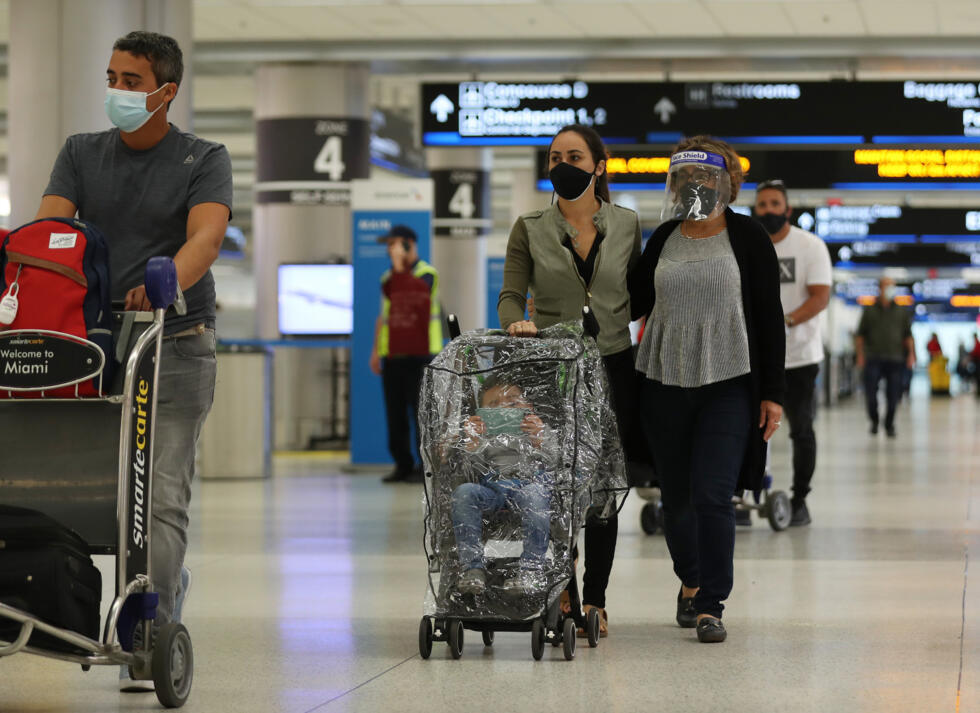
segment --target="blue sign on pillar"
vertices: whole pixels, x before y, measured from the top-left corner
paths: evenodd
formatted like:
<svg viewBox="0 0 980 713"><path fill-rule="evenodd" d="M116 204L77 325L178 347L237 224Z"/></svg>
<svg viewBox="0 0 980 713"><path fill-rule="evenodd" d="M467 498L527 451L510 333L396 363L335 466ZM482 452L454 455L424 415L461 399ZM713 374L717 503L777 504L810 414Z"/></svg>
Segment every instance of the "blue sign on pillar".
<svg viewBox="0 0 980 713"><path fill-rule="evenodd" d="M391 267L386 245L376 242L396 224L407 225L417 233L419 258L430 262L432 223L433 189L431 179L386 181L356 180L352 182L351 204L353 225L354 313L350 375L351 462L357 464L387 464L392 462L387 446L387 430L381 378L370 370L370 358L373 346L376 322L381 310L381 275Z"/></svg>
<svg viewBox="0 0 980 713"><path fill-rule="evenodd" d="M488 329L500 329L500 324L497 308L499 295L503 286L505 257L487 257L487 308L486 321Z"/></svg>

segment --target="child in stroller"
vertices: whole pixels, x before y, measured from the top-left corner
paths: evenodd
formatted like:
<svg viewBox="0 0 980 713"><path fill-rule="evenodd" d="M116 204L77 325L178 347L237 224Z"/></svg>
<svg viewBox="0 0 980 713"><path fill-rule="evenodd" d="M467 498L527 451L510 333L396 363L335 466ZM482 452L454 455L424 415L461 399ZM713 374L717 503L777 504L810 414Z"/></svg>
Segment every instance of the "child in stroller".
<svg viewBox="0 0 980 713"><path fill-rule="evenodd" d="M477 480L458 485L452 493L451 515L462 573L457 589L462 593L475 596L482 595L486 587L486 574L482 548L483 516L508 509L520 514L522 520L523 546L518 573L505 580L501 586L502 593L519 596L543 588L544 580L541 575L548 546L551 515L551 493L548 472L554 471L558 456L558 444L554 433L535 412L519 386L503 380L488 380L483 383L478 412L466 418L461 433L462 445L470 455L469 464ZM527 462L535 464L528 469Z"/></svg>

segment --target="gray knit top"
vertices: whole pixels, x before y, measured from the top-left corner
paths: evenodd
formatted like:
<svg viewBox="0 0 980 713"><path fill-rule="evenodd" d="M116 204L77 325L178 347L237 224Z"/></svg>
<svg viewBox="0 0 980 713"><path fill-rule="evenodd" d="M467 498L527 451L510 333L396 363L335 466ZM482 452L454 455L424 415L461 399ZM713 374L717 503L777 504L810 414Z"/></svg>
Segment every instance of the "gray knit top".
<svg viewBox="0 0 980 713"><path fill-rule="evenodd" d="M713 237L693 239L682 236L679 225L667 239L654 274L656 301L646 325L637 357L637 368L649 378L667 385L694 388L750 373L749 347L741 290L741 277L726 229Z"/></svg>

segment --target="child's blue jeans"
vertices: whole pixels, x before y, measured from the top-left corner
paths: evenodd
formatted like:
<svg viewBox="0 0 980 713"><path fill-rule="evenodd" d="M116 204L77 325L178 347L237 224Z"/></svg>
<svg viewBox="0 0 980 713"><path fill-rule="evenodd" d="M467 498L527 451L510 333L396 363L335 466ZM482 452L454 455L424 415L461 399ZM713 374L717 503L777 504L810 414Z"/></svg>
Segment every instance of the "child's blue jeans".
<svg viewBox="0 0 980 713"><path fill-rule="evenodd" d="M473 568L484 569L482 534L484 513L493 512L509 508L514 510L522 517L523 543L521 565L526 566L542 562L548 546L550 527L550 489L544 484L515 480L501 481L481 480L481 483L464 483L455 489L452 496L452 517L460 562L464 571Z"/></svg>

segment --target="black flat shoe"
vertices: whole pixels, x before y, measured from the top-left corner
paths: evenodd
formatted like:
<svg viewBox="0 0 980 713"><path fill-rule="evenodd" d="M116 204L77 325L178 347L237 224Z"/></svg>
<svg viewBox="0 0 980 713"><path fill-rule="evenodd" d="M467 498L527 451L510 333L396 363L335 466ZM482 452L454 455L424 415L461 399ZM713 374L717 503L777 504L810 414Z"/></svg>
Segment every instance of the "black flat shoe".
<svg viewBox="0 0 980 713"><path fill-rule="evenodd" d="M678 592L676 621L681 628L694 628L697 624L697 617L694 605L694 597L682 598L683 588Z"/></svg>
<svg viewBox="0 0 980 713"><path fill-rule="evenodd" d="M717 643L725 641L727 637L727 633L725 628L720 619L709 617L704 617L696 624L698 640L702 643Z"/></svg>

